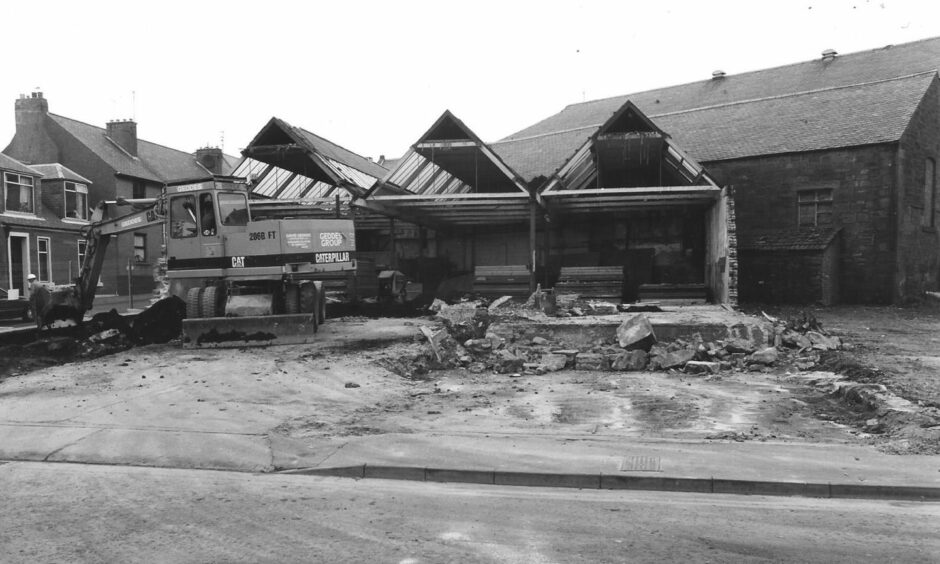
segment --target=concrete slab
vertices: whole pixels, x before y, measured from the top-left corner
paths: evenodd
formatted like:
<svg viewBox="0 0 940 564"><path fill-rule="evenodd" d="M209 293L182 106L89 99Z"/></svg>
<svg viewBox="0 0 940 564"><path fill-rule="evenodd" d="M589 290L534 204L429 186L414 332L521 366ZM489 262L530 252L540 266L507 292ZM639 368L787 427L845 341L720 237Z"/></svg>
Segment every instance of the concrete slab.
<svg viewBox="0 0 940 564"><path fill-rule="evenodd" d="M46 459L50 461L166 467L201 469L223 469L259 472L270 471L273 467L268 442L265 436L215 433L117 429L102 429L60 449Z"/></svg>
<svg viewBox="0 0 940 564"><path fill-rule="evenodd" d="M15 460L43 460L48 456L101 430L89 427L67 427L24 424L0 424L0 459Z"/></svg>
<svg viewBox="0 0 940 564"><path fill-rule="evenodd" d="M625 320L638 315L646 315L652 326L657 339L663 341L690 338L697 333L707 342L734 338L745 339L756 344L772 343L774 327L764 319L714 305L695 306L665 307L663 312L624 313L578 317L550 317L539 311L521 310L514 311L515 316L511 319L499 321L495 325L511 325L523 329L527 337L541 337L558 342L563 341L572 346L594 345L598 343L615 341L617 327ZM499 335L499 329L490 328Z"/></svg>

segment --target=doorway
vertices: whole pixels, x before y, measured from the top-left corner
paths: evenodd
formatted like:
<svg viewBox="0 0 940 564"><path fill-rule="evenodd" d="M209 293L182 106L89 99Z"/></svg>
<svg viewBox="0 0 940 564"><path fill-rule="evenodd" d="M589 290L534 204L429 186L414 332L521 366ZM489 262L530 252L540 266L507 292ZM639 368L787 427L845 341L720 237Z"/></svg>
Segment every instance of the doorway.
<svg viewBox="0 0 940 564"><path fill-rule="evenodd" d="M19 290L21 296L26 296L26 277L29 272L29 239L28 234L22 233L10 233L8 240L9 272L9 288Z"/></svg>

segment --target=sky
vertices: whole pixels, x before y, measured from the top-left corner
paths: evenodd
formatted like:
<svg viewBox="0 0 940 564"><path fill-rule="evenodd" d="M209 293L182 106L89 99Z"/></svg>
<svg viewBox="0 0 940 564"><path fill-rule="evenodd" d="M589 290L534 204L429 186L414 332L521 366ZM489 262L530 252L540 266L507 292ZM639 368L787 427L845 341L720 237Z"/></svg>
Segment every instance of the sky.
<svg viewBox="0 0 940 564"><path fill-rule="evenodd" d="M0 92L0 148L14 136L14 99L39 89L49 101L50 112L102 127L114 119L136 119L139 138L190 152L205 146L219 146L236 157L273 115L371 158L400 156L448 108L485 141L495 141L559 111L568 104L707 79L718 69L734 74L813 59L830 47L843 54L940 35L940 3L932 1L707 0L703 1L474 0L459 2L406 0L262 1L165 0L157 1L49 0L2 2L0 13L5 70Z"/></svg>

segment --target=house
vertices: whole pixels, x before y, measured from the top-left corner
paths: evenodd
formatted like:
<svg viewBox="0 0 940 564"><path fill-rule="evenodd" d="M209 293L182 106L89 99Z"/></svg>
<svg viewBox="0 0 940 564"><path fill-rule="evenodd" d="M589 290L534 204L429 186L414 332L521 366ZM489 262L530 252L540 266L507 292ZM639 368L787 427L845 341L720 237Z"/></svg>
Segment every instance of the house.
<svg viewBox="0 0 940 564"><path fill-rule="evenodd" d="M549 182L562 159L600 129L628 100L708 170L718 184L733 189L739 251L739 292L741 301L884 303L907 301L937 288L940 265L936 164L940 154L940 96L936 68L940 65L940 38L843 55L827 49L819 59L732 76L718 70L704 81L570 105L562 111L490 145L535 186ZM604 156L597 152L589 157L597 163ZM521 155L517 165L509 154Z"/></svg>
<svg viewBox="0 0 940 564"><path fill-rule="evenodd" d="M359 201L360 205L435 230L435 253L456 272L473 272L475 289L525 294L541 283L546 287L564 285L579 294L631 301L648 298L731 303L735 302L734 206L729 194L662 129L627 100L593 130L548 132L487 144L450 112L445 112L416 142L396 167Z"/></svg>
<svg viewBox="0 0 940 564"><path fill-rule="evenodd" d="M79 178L86 179L84 197L72 193L68 202L49 201L53 210L65 210L65 223L70 224L83 221L88 208L103 200L109 200L157 197L166 183L210 178L214 174L229 174L236 160L216 148L202 148L193 153L176 150L137 138L137 123L132 120L111 121L102 128L49 112L49 103L40 91L21 97L15 101L16 132L3 154L28 164L55 163ZM135 293L148 293L154 289L153 272L161 257L162 233L160 227L151 227L116 237L112 242L101 273L101 294L126 294L130 285ZM79 260L71 254L53 252L52 260L56 263L54 283L69 283L67 263ZM83 200L84 209L66 209L71 201ZM62 186L71 186L74 180L60 178Z"/></svg>
<svg viewBox="0 0 940 564"><path fill-rule="evenodd" d="M21 297L26 295L27 275L33 273L42 283L67 283L77 274L84 255L84 241L81 235L81 227L87 224L87 200L90 181L58 163L27 166L8 156L0 154L0 174L2 178L3 200L0 204L0 229L4 242L0 250L0 265L4 273L0 286L5 291L16 290Z"/></svg>

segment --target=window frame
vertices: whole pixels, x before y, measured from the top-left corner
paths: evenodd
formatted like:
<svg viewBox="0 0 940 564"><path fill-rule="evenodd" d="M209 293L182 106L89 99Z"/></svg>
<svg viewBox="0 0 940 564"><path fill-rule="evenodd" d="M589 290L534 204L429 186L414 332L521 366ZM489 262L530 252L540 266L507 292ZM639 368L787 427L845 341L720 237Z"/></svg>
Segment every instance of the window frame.
<svg viewBox="0 0 940 564"><path fill-rule="evenodd" d="M78 271L80 275L81 269L83 265L85 257L87 254L87 246L88 242L87 239L78 239L76 245L78 264Z"/></svg>
<svg viewBox="0 0 940 564"><path fill-rule="evenodd" d="M64 191L64 201L65 205L64 214L64 218L68 219L88 221L89 217L88 202L88 189L86 184L70 181L65 181L63 185ZM76 204L75 209L70 209L69 204L69 193L75 194ZM80 215L72 216L68 215L71 211L75 211ZM82 204L79 208L78 203L79 195L81 195Z"/></svg>
<svg viewBox="0 0 940 564"><path fill-rule="evenodd" d="M36 184L35 180L32 176L11 172L5 171L3 175L3 196L4 212L15 214L36 216ZM30 195L30 203L31 211L23 211L20 209L10 209L8 204L9 202L9 192L11 185L19 187L19 189L27 188ZM22 183L22 179L28 179L30 183L26 184ZM11 181L11 177L16 179Z"/></svg>
<svg viewBox="0 0 940 564"><path fill-rule="evenodd" d="M797 228L809 228L833 225L834 189L827 187L797 189ZM820 217L828 216L828 221L820 221ZM812 221L803 221L811 217Z"/></svg>
<svg viewBox="0 0 940 564"><path fill-rule="evenodd" d="M37 278L40 282L53 283L52 272L52 246L50 237L41 236L37 236L36 241L36 251L37 257L36 274Z"/></svg>
<svg viewBox="0 0 940 564"><path fill-rule="evenodd" d="M147 237L145 233L133 232L133 248L134 264L142 264L147 263ZM142 244L138 245L138 240L140 240ZM142 251L138 256L138 250Z"/></svg>

